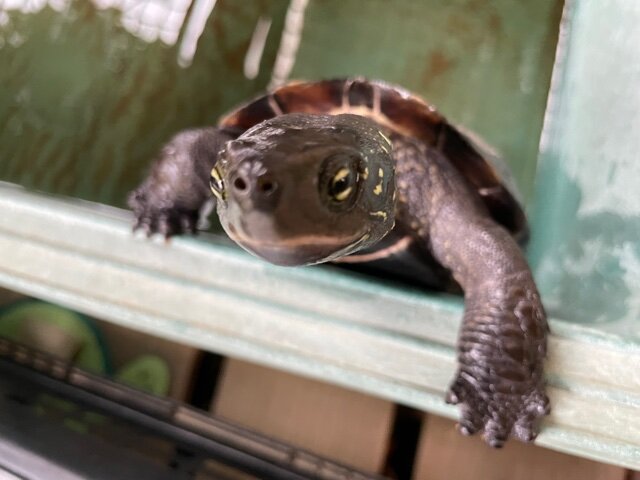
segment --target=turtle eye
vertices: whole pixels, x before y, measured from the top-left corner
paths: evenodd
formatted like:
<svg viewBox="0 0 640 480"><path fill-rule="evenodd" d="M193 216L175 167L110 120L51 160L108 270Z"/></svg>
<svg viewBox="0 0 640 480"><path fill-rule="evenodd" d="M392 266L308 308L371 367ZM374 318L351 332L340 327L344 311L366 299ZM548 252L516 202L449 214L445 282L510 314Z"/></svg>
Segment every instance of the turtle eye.
<svg viewBox="0 0 640 480"><path fill-rule="evenodd" d="M348 210L356 204L361 189L359 184L362 161L360 156L356 153L349 152L345 153L340 152L325 159L318 182L321 198L328 208L335 211L343 211Z"/></svg>
<svg viewBox="0 0 640 480"><path fill-rule="evenodd" d="M225 198L224 183L220 174L219 170L214 166L210 173L210 187L212 192L217 199L223 202Z"/></svg>
<svg viewBox="0 0 640 480"><path fill-rule="evenodd" d="M354 187L357 179L357 175L351 168L343 167L337 171L330 181L329 185L328 192L332 199L337 202L343 202L348 199L354 190Z"/></svg>

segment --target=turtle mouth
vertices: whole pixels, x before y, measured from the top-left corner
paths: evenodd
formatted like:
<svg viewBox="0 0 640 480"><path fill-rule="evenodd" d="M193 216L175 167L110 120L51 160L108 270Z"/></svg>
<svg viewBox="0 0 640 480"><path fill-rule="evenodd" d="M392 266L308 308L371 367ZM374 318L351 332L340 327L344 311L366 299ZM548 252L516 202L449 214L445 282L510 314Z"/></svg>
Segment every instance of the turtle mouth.
<svg viewBox="0 0 640 480"><path fill-rule="evenodd" d="M287 266L296 266L309 265L331 261L352 252L362 244L368 237L367 232L359 232L353 235L344 236L324 235L303 235L272 241L259 240L247 236L230 224L225 229L230 238L250 253L276 265Z"/></svg>

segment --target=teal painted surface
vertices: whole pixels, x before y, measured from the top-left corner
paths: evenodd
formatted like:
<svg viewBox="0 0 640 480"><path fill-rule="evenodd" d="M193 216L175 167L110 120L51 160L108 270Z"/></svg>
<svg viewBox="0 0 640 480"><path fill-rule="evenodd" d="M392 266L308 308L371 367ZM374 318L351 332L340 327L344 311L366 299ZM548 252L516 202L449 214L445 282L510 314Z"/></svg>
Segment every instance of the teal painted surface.
<svg viewBox="0 0 640 480"><path fill-rule="evenodd" d="M193 10L180 17L180 4L190 5L182 0L143 0L136 2L113 0L45 0L37 1L0 1L0 178L40 190L123 206L127 193L140 180L150 161L164 142L180 129L213 124L221 112L266 86L270 71L262 68L257 78L249 80L243 75L243 59L259 16L273 18L272 33L267 40L262 64L271 66L279 41L279 33L287 4L286 0L241 2L220 0L207 20L192 64L186 69L178 64L179 53ZM95 5L113 5L103 10Z"/></svg>
<svg viewBox="0 0 640 480"><path fill-rule="evenodd" d="M267 1L219 0L206 21L192 65L184 69L176 62L194 11L207 0L44 0L36 2L14 0L0 3L0 178L41 190L123 206L125 195L141 178L150 159L167 139L180 129L209 124L230 107L267 87L280 41L288 0ZM340 75L366 75L399 83L427 97L455 121L477 131L503 151L524 194L531 191L537 148L551 68L561 0L514 2L510 0L399 0L392 3L384 0L310 1L306 13L300 49L295 59L292 76L310 79ZM243 74L243 62L257 21L261 16L272 21L258 77L250 81ZM188 6L192 6L171 37L168 25ZM20 12L14 5L32 6L30 13ZM95 5L112 5L103 10Z"/></svg>
<svg viewBox="0 0 640 480"><path fill-rule="evenodd" d="M209 234L200 239L178 238L170 242L148 240L130 235L131 213L106 207L45 197L0 185L0 251L10 251L12 255L0 256L0 285L133 328L201 348L313 377L453 418L458 414L457 408L444 403L444 393L455 370L455 338L463 312L460 298L430 295L325 267L292 270L267 264ZM536 442L546 447L640 469L640 377L632 366L640 364L640 342L552 318L547 371L552 409ZM69 235L70 230L83 235Z"/></svg>
<svg viewBox="0 0 640 480"><path fill-rule="evenodd" d="M547 308L554 316L598 327L628 337L640 338L640 133L640 3L633 0L571 2L552 93L542 146L531 251Z"/></svg>
<svg viewBox="0 0 640 480"><path fill-rule="evenodd" d="M527 198L532 190L538 146L555 47L562 2L557 0L516 1L508 0L369 0L313 1L309 3L301 46L292 76L306 78L326 76L365 75L397 83L422 95L453 121L478 133L499 150L512 169L522 194Z"/></svg>

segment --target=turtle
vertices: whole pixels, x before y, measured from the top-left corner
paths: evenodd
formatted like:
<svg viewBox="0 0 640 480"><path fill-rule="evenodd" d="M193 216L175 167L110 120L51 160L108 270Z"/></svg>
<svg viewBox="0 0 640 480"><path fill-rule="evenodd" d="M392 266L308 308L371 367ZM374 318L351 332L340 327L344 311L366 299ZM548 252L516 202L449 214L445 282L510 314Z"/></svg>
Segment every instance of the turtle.
<svg viewBox="0 0 640 480"><path fill-rule="evenodd" d="M457 343L457 370L444 400L460 406L459 431L466 436L480 431L488 445L500 448L509 437L528 442L536 437L541 419L550 411L543 370L549 328L541 299L521 245L528 232L526 215L503 170L496 166L496 155L471 134L453 125L427 101L397 85L357 77L287 83L243 104L222 117L217 125L180 131L162 149L147 178L130 194L128 201L135 215L134 228L167 236L196 232L201 207L214 197L221 224L229 237L249 252L272 263L291 266L333 262L381 266L400 265L396 270L412 271L431 287L458 285L464 294L464 312Z"/></svg>

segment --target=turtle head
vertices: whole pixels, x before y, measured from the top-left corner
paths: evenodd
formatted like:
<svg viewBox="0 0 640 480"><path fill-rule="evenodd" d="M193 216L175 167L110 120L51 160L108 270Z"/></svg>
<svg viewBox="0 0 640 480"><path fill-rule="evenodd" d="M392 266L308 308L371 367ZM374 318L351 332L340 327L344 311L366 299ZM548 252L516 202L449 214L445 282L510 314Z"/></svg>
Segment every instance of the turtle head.
<svg viewBox="0 0 640 480"><path fill-rule="evenodd" d="M333 260L376 243L392 228L394 223L395 189L391 144L375 122L360 116L347 114L334 116L326 115L286 114L260 123L225 145L211 174L211 189L218 199L217 208L223 228L234 241L253 254L279 265L306 265Z"/></svg>

